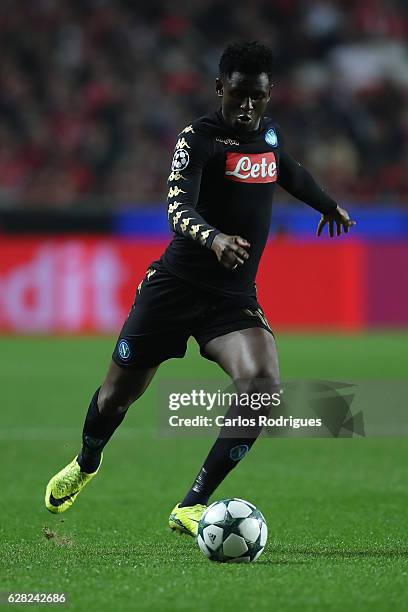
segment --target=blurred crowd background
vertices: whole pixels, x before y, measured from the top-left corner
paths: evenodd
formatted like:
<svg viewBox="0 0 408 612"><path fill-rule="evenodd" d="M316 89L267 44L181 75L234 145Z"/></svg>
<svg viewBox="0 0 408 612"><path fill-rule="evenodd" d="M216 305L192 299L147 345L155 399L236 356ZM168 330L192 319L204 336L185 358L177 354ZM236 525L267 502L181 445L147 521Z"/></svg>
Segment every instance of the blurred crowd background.
<svg viewBox="0 0 408 612"><path fill-rule="evenodd" d="M152 0L143 3L132 0L3 0L0 5L0 206L18 209L66 209L91 205L106 207L161 205L165 199L169 165L177 133L194 118L218 107L213 88L220 56L226 44L239 40L259 40L273 47L276 58L276 80L269 112L281 126L288 150L304 164L333 196L344 202L358 202L369 207L383 202L408 206L408 105L407 3L402 0L234 0L183 0L176 2ZM277 197L287 199L282 191Z"/></svg>

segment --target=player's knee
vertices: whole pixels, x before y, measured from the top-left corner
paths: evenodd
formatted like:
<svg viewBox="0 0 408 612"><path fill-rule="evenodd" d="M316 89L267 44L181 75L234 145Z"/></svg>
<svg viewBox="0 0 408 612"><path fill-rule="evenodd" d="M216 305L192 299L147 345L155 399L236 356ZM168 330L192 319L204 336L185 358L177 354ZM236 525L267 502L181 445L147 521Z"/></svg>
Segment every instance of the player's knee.
<svg viewBox="0 0 408 612"><path fill-rule="evenodd" d="M98 408L100 413L105 415L114 416L120 414L129 408L131 404L136 398L130 396L112 385L103 385L100 390L98 398Z"/></svg>
<svg viewBox="0 0 408 612"><path fill-rule="evenodd" d="M254 372L253 378L249 381L248 388L248 394L251 398L251 407L256 410L259 415L262 414L268 416L276 406L280 405L280 384L279 373L272 369L262 368Z"/></svg>
<svg viewBox="0 0 408 612"><path fill-rule="evenodd" d="M274 368L262 367L254 368L246 373L247 378L241 378L235 381L235 386L239 392L251 397L251 406L258 410L259 414L263 414L267 415L271 413L272 409L278 399L280 391L280 382L279 373ZM251 412L248 407L246 412ZM267 397L271 398L268 403Z"/></svg>

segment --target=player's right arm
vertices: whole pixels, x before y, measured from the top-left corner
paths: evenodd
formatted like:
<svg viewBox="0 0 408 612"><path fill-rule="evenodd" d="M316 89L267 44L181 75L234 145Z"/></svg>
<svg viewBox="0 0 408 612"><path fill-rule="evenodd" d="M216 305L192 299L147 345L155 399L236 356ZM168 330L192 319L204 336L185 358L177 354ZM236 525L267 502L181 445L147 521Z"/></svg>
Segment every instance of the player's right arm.
<svg viewBox="0 0 408 612"><path fill-rule="evenodd" d="M168 178L168 193L167 197L168 209L168 218L171 229L182 236L197 242L201 245L214 251L220 264L229 269L233 269L242 264L249 256L245 249L250 246L248 242L239 236L229 236L207 223L196 209L204 166L213 154L214 145L212 140L195 132L193 126L189 125L179 135L175 147L171 168L171 172Z"/></svg>
<svg viewBox="0 0 408 612"><path fill-rule="evenodd" d="M171 229L177 233L210 249L214 239L219 232L218 230L206 222L196 209L202 176L203 169L213 152L213 144L211 140L200 134L196 133L191 125L185 128L179 135L174 150L170 174L167 181L168 187L167 201L168 207L168 219Z"/></svg>

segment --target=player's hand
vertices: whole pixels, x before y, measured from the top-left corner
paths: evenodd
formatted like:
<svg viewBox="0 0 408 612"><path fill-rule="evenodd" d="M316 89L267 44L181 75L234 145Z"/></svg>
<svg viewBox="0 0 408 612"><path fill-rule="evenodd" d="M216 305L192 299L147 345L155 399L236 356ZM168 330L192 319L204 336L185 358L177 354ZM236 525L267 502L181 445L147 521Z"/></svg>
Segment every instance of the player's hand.
<svg viewBox="0 0 408 612"><path fill-rule="evenodd" d="M317 236L320 236L325 225L328 224L328 232L330 237L334 237L334 227L336 224L336 235L339 236L343 233L347 234L350 228L356 224L355 220L351 220L347 211L338 206L337 205L337 209L332 213L322 215L319 223L317 229Z"/></svg>
<svg viewBox="0 0 408 612"><path fill-rule="evenodd" d="M249 257L249 255L246 249L250 247L250 245L248 241L239 236L230 236L219 232L215 237L211 247L215 253L220 263L229 270L233 270L240 266L242 266Z"/></svg>

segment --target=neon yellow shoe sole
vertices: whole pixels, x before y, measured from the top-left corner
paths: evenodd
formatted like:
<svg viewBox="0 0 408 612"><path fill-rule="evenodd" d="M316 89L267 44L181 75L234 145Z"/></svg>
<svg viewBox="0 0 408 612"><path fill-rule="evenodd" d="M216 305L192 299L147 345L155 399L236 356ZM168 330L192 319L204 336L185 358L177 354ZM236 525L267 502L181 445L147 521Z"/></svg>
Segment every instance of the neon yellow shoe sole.
<svg viewBox="0 0 408 612"><path fill-rule="evenodd" d="M180 507L178 503L172 510L169 519L169 528L180 534L186 534L193 537L197 537L198 525L200 519L206 508L206 506L201 504L197 504L193 506Z"/></svg>
<svg viewBox="0 0 408 612"><path fill-rule="evenodd" d="M96 471L89 474L81 471L80 467L76 460L77 456L66 466L59 472L51 478L46 488L45 499L46 508L51 512L57 514L65 512L75 501L78 495L82 490L98 472L102 462L103 455L102 454L100 463Z"/></svg>

